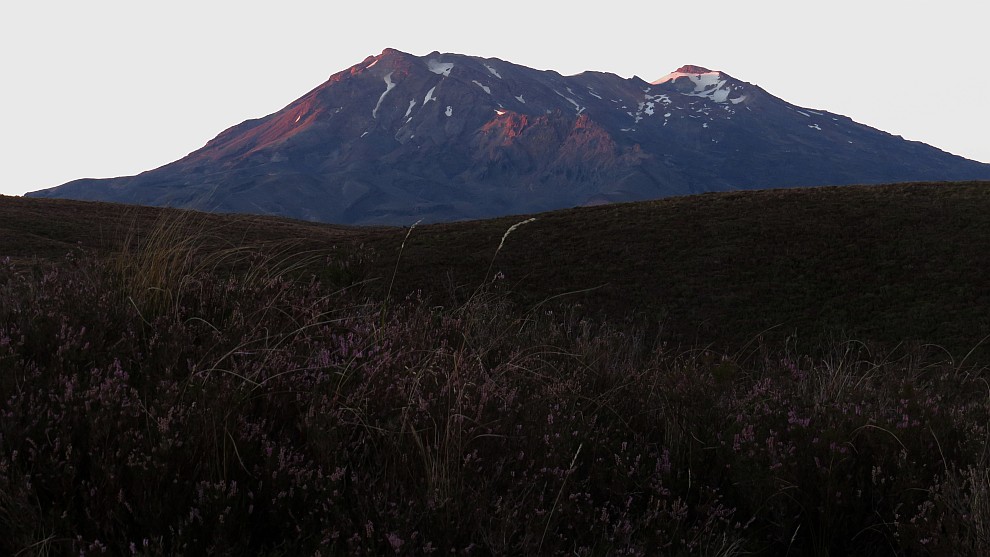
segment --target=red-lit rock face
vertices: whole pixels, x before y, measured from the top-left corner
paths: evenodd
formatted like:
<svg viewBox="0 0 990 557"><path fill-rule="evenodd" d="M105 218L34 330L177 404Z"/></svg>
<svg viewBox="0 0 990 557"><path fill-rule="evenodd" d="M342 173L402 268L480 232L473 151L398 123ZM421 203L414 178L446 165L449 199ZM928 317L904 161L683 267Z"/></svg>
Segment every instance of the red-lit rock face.
<svg viewBox="0 0 990 557"><path fill-rule="evenodd" d="M990 179L990 167L892 136L829 113L793 106L727 74L688 64L652 83L592 71L569 77L490 59L435 52L420 57L389 49L337 74L277 113L233 126L184 159L134 177L79 181L38 193L45 196L98 199L231 212L259 212L327 222L406 224L532 212L595 203L649 199L671 195L733 189L924 180Z"/></svg>
<svg viewBox="0 0 990 557"><path fill-rule="evenodd" d="M677 69L676 73L694 74L698 74L711 73L712 71L706 68L700 66L690 65L686 65Z"/></svg>
<svg viewBox="0 0 990 557"><path fill-rule="evenodd" d="M523 130L529 126L529 119L528 115L511 112L507 112L501 115L498 115L488 122L483 125L479 130L479 134L483 136L490 136L496 141L503 145L509 145L522 134ZM538 117L544 120L546 117Z"/></svg>

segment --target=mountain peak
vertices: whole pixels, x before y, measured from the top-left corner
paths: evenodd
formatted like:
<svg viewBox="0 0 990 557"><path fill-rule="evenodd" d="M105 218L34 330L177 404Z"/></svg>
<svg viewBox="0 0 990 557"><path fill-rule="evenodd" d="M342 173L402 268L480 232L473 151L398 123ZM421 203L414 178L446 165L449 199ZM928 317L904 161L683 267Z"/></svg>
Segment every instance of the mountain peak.
<svg viewBox="0 0 990 557"><path fill-rule="evenodd" d="M743 84L737 82L727 75L719 71L713 71L700 66L686 65L650 84L655 86L664 85L665 88L690 97L705 97L717 103L728 103L737 104L744 101L747 97L743 92L747 87ZM729 97L734 94L734 98Z"/></svg>
<svg viewBox="0 0 990 557"><path fill-rule="evenodd" d="M690 65L684 65L673 72L655 81L651 82L652 85L658 85L670 81L674 81L683 77L690 77L696 81L702 76L720 77L722 73L718 71L714 71L700 66Z"/></svg>
<svg viewBox="0 0 990 557"><path fill-rule="evenodd" d="M712 70L699 66L691 65L684 65L676 70L675 73L694 74L698 74L713 73Z"/></svg>

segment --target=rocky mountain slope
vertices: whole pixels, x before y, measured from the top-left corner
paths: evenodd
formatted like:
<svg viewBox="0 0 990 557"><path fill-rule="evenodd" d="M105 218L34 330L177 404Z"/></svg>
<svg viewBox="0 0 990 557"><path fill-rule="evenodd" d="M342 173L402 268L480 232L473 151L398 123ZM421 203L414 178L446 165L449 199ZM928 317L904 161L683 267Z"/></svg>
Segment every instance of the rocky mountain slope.
<svg viewBox="0 0 990 557"><path fill-rule="evenodd" d="M841 115L798 107L725 73L689 65L653 82L594 71L568 77L492 59L436 52L420 57L388 49L342 72L275 114L237 124L185 158L136 176L99 180L83 179L28 195L181 207L220 212L258 213L345 224L402 224L469 219L712 191L799 186L990 179L990 167L859 124Z"/></svg>

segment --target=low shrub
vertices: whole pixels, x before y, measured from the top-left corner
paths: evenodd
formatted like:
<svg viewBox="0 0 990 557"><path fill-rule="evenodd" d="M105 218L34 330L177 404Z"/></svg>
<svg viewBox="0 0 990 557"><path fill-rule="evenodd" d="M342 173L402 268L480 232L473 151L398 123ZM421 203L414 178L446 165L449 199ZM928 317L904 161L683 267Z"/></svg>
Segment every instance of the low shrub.
<svg viewBox="0 0 990 557"><path fill-rule="evenodd" d="M858 343L839 343L818 361L767 345L748 358L656 345L637 332L545 309L524 313L488 289L459 307L443 308L415 298L386 304L365 299L349 289L274 272L225 273L198 264L171 278L169 294L142 298L133 269L73 259L56 266L25 270L4 264L0 273L0 554L354 554L741 555L976 554L987 545L990 485L986 474L989 422L985 371L906 353L875 355Z"/></svg>

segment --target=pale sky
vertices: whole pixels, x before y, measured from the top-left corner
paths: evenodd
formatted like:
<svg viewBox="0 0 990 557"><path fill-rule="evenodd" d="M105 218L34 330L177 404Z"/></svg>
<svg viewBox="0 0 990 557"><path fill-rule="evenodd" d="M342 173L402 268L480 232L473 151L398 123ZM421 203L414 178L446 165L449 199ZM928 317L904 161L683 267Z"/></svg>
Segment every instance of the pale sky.
<svg viewBox="0 0 990 557"><path fill-rule="evenodd" d="M277 2L87 0L3 2L0 18L0 194L18 195L78 178L132 175L181 158L232 125L277 111L338 72L390 47L421 56L434 50L494 58L567 75L593 69L652 81L687 63L724 71L797 105L843 114L867 125L976 160L990 163L990 102L990 69L987 25L980 3L971 0L911 1L870 0L818 2L774 1L638 2L447 1Z"/></svg>

